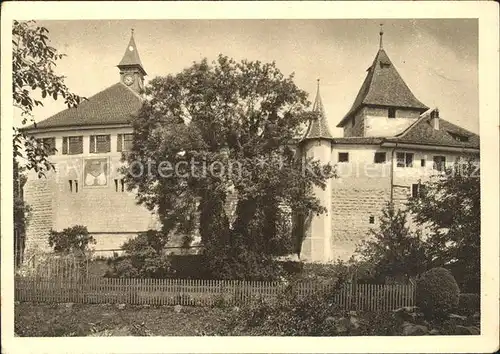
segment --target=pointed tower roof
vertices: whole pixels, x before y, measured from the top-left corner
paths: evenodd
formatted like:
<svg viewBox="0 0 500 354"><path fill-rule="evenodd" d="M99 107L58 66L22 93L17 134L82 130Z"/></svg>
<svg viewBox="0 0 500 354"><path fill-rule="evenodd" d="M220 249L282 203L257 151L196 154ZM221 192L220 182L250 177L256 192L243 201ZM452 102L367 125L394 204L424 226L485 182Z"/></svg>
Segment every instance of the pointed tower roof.
<svg viewBox="0 0 500 354"><path fill-rule="evenodd" d="M313 106L312 111L317 113L318 115L317 119L311 120L307 131L303 139L303 140L310 139L316 139L320 138L329 139L333 139L329 129L327 120L325 112L320 93L319 82L319 78L317 81L317 92L315 100Z"/></svg>
<svg viewBox="0 0 500 354"><path fill-rule="evenodd" d="M419 101L414 95L401 77L389 58L382 45L382 39L383 33L381 30L380 35L380 48L372 64L367 70L367 75L362 85L350 110L339 123L336 127L343 127L348 119L360 108L365 105L392 106L392 107L411 108L423 112L429 108Z"/></svg>
<svg viewBox="0 0 500 354"><path fill-rule="evenodd" d="M143 75L148 75L144 69L141 61L139 55L134 39L134 31L132 28L131 33L131 37L128 45L123 56L123 57L118 65L119 68L124 67L136 67L140 69Z"/></svg>

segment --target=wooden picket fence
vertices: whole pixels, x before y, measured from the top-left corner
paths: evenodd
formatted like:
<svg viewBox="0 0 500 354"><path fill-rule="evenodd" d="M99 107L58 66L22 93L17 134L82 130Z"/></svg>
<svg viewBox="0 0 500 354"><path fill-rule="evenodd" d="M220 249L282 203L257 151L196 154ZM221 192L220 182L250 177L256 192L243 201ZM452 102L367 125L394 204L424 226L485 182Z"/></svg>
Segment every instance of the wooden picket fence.
<svg viewBox="0 0 500 354"><path fill-rule="evenodd" d="M17 276L15 282L15 297L17 301L39 302L46 303L63 303L68 302L89 304L94 303L119 303L141 305L169 305L212 306L222 302L229 305L244 304L258 298L267 299L276 298L287 286L281 282L207 280L171 279L140 279L91 277L75 279ZM334 294L334 301L336 305L345 310L388 311L401 307L414 305L415 285L383 285L361 284L354 286L350 284L345 284ZM300 282L294 289L300 297L319 291L332 291L331 285L314 282Z"/></svg>

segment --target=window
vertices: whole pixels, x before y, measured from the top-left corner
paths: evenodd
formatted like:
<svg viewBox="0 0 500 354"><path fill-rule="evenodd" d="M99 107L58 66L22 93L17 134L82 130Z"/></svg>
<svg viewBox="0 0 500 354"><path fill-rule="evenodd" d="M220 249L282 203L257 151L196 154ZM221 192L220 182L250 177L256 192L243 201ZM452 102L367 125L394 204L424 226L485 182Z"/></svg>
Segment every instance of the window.
<svg viewBox="0 0 500 354"><path fill-rule="evenodd" d="M121 180L116 179L114 180L115 186L115 191L118 192L120 191L123 192L125 191L125 184L124 179L119 179ZM120 187L121 185L121 189Z"/></svg>
<svg viewBox="0 0 500 354"><path fill-rule="evenodd" d="M434 156L433 161L434 159L434 163L433 168L438 171L442 172L445 171L446 163L446 158L443 156Z"/></svg>
<svg viewBox="0 0 500 354"><path fill-rule="evenodd" d="M41 143L45 150L48 155L55 155L56 150L55 145L55 138L53 137L49 137L51 138L44 138L40 139L40 143Z"/></svg>
<svg viewBox="0 0 500 354"><path fill-rule="evenodd" d="M426 160L425 159L421 159L420 162L421 167L425 167L426 165Z"/></svg>
<svg viewBox="0 0 500 354"><path fill-rule="evenodd" d="M391 118L396 118L396 109L394 108L389 108L388 111L388 117Z"/></svg>
<svg viewBox="0 0 500 354"><path fill-rule="evenodd" d="M72 136L70 137L63 137L63 154L75 155L76 154L82 154L83 152L83 137L81 136Z"/></svg>
<svg viewBox="0 0 500 354"><path fill-rule="evenodd" d="M133 135L134 134L118 134L117 141L117 150L118 152L125 151L129 151L132 149Z"/></svg>
<svg viewBox="0 0 500 354"><path fill-rule="evenodd" d="M110 152L110 135L92 135L94 136L90 136L90 145L89 152L92 153L103 153Z"/></svg>
<svg viewBox="0 0 500 354"><path fill-rule="evenodd" d="M349 153L343 152L339 152L338 155L338 162L348 162L349 160Z"/></svg>
<svg viewBox="0 0 500 354"><path fill-rule="evenodd" d="M420 198L425 195L425 185L423 185L419 183L420 184L412 184L412 197L415 198Z"/></svg>
<svg viewBox="0 0 500 354"><path fill-rule="evenodd" d="M78 181L76 180L69 180L69 191L72 193L78 193Z"/></svg>
<svg viewBox="0 0 500 354"><path fill-rule="evenodd" d="M413 167L413 153L401 152L402 153L397 153L397 167Z"/></svg>
<svg viewBox="0 0 500 354"><path fill-rule="evenodd" d="M452 138L459 142L467 142L469 141L469 137L464 135L454 133L450 132L448 132Z"/></svg>
<svg viewBox="0 0 500 354"><path fill-rule="evenodd" d="M375 152L374 159L374 163L385 163L386 161L386 153L384 152Z"/></svg>
<svg viewBox="0 0 500 354"><path fill-rule="evenodd" d="M369 218L369 222L370 224L374 224L374 216L370 216Z"/></svg>

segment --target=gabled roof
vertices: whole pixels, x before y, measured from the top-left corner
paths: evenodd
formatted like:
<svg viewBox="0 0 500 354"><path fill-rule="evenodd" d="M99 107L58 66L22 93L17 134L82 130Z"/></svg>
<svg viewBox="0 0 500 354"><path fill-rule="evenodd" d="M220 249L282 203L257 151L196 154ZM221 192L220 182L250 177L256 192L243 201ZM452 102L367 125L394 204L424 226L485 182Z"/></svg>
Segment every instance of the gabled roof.
<svg viewBox="0 0 500 354"><path fill-rule="evenodd" d="M447 121L439 117L439 129L434 129L431 119L430 112L426 112L416 121L401 133L391 138L384 139L387 141L394 142L401 142L414 144L457 147L480 149L480 137L476 134ZM466 139L466 141L460 141L455 138L457 137L461 137Z"/></svg>
<svg viewBox="0 0 500 354"><path fill-rule="evenodd" d="M145 70L144 69L141 61L139 55L136 44L135 43L133 35L133 31L128 45L126 49L123 57L118 65L119 69L121 67L137 67L141 70L144 75L147 75Z"/></svg>
<svg viewBox="0 0 500 354"><path fill-rule="evenodd" d="M58 113L44 120L37 123L36 126L32 125L23 130L29 130L62 127L69 127L118 124L128 124L133 116L138 113L143 101L139 95L122 83L117 83L81 102L76 108L69 108Z"/></svg>
<svg viewBox="0 0 500 354"><path fill-rule="evenodd" d="M303 139L303 140L310 139L319 139L317 138L331 139L332 137L329 129L324 107L322 101L319 88L319 79L318 84L316 97L313 106L312 111L317 113L317 119L311 120L307 131Z"/></svg>
<svg viewBox="0 0 500 354"><path fill-rule="evenodd" d="M367 75L362 85L350 110L339 123L336 127L343 127L348 119L360 108L365 105L391 106L403 108L412 108L423 112L429 108L416 98L403 80L390 60L384 49L380 48L372 64L368 69Z"/></svg>

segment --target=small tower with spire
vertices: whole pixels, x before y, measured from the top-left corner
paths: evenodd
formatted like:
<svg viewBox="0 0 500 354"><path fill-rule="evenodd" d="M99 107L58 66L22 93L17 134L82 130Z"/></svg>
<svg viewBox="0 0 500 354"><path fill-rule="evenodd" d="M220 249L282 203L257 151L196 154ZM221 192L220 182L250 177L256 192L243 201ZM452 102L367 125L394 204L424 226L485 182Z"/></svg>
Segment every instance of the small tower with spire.
<svg viewBox="0 0 500 354"><path fill-rule="evenodd" d="M384 27L381 23L379 33L379 48L372 65L368 68L366 77L357 95L351 108L338 124L337 127L344 129L344 137L385 137L392 136L402 131L415 121L428 107L418 100L411 91L394 66L383 47Z"/></svg>
<svg viewBox="0 0 500 354"><path fill-rule="evenodd" d="M315 186L312 191L326 209L326 212L320 215L311 215L306 219L304 231L300 252L300 257L302 260L315 262L327 262L332 260L332 216L331 212L332 206L331 200L332 196L332 181L326 181L325 189ZM312 111L316 113L314 118L310 122L306 133L299 146L306 160L309 158L320 161L321 165L325 165L332 162L332 135L330 131L325 111L320 93L320 81L318 78L317 83L317 92Z"/></svg>
<svg viewBox="0 0 500 354"><path fill-rule="evenodd" d="M147 74L144 68L140 59L136 44L134 38L134 29L131 29L131 36L127 47L123 56L120 62L117 66L120 71L120 81L138 93L140 93L144 87L144 78Z"/></svg>

